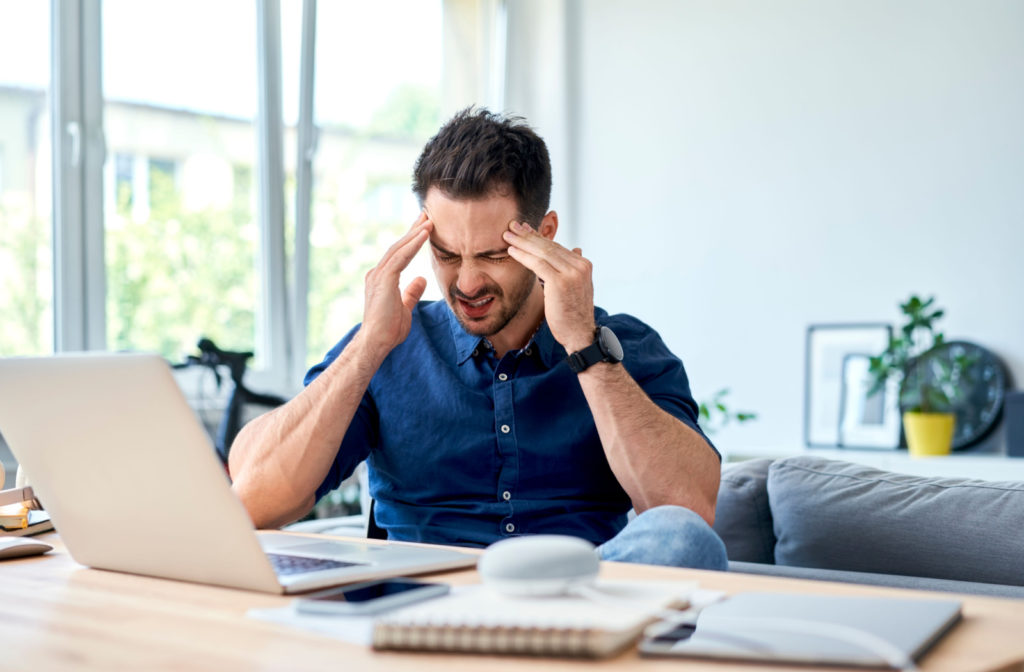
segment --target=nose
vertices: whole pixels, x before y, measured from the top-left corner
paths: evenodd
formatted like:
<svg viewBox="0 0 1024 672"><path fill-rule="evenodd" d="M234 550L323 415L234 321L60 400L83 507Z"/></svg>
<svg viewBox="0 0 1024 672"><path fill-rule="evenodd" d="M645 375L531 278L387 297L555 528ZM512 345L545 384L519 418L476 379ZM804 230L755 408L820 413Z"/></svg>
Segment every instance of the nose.
<svg viewBox="0 0 1024 672"><path fill-rule="evenodd" d="M474 297L485 288L488 283L488 279L486 275L475 260L467 261L463 260L459 270L456 286L463 295L470 297Z"/></svg>

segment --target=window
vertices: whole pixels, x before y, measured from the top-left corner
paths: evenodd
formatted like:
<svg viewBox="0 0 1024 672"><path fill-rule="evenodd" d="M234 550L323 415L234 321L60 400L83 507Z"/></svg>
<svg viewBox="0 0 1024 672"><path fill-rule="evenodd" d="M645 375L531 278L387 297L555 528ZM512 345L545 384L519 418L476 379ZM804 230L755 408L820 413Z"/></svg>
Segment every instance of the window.
<svg viewBox="0 0 1024 672"><path fill-rule="evenodd" d="M49 3L0 0L0 316L0 356L92 348L152 350L176 360L206 334L227 348L256 350L257 385L296 384L295 372L315 360L361 317L363 275L418 213L410 187L412 163L443 117L485 97L489 31L502 0L340 0L317 3L315 69L305 71L304 91L315 90L313 116L319 142L309 149L312 199L297 195L296 152L303 0L271 2L185 0L167 5L117 0L70 0ZM303 214L309 205L301 238L296 240L296 210ZM412 273L430 275L428 260L416 259ZM283 130L275 122L278 100L283 100ZM275 83L277 62L284 80Z"/></svg>
<svg viewBox="0 0 1024 672"><path fill-rule="evenodd" d="M0 317L0 356L50 353L53 348L53 280L52 253L50 108L49 85L50 57L49 47L50 21L49 3L2 0L0 4Z"/></svg>
<svg viewBox="0 0 1024 672"><path fill-rule="evenodd" d="M114 170L113 188L112 197L113 209L108 202L108 209L123 217L130 217L132 212L134 189L134 157L128 154L118 153L113 156Z"/></svg>
<svg viewBox="0 0 1024 672"><path fill-rule="evenodd" d="M108 348L153 350L175 360L192 351L200 336L208 336L226 349L255 350L255 321L259 300L256 255L259 239L256 207L251 198L251 167L256 164L257 58L255 3L240 0L212 3L190 0L167 4L139 3L128 0L104 0L102 8L103 91L108 163L105 204L106 330Z"/></svg>
<svg viewBox="0 0 1024 672"><path fill-rule="evenodd" d="M388 247L417 217L418 205L411 191L412 168L426 140L435 133L441 120L442 48L442 0L389 0L371 3L357 1L318 3L314 119L319 132L318 151L313 167L308 308L307 364L319 361L330 347L362 318L363 277ZM419 273L430 277L429 262L417 264Z"/></svg>

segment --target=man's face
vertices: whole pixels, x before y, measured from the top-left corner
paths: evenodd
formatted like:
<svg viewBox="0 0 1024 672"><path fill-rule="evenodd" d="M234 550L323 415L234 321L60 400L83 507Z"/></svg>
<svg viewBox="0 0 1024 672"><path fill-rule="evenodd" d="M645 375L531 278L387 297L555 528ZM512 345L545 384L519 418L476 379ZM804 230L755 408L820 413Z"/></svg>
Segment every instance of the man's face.
<svg viewBox="0 0 1024 672"><path fill-rule="evenodd" d="M500 332L521 313L531 293L537 285L536 275L508 256L508 245L502 237L510 222L520 217L515 197L495 194L478 200L456 200L449 198L435 188L430 188L424 201L424 210L433 222L433 229L429 241L435 275L451 309L466 331L475 335L490 337Z"/></svg>

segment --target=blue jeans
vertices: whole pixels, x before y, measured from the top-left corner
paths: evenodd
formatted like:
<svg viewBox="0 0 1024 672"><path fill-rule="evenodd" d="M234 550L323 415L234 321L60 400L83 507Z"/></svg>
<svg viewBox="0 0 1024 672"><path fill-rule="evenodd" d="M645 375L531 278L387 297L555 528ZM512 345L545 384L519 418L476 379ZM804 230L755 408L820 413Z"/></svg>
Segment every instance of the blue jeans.
<svg viewBox="0 0 1024 672"><path fill-rule="evenodd" d="M665 505L648 509L631 521L614 537L597 548L598 555L603 560L725 571L729 567L724 543L709 525L695 512L679 506Z"/></svg>

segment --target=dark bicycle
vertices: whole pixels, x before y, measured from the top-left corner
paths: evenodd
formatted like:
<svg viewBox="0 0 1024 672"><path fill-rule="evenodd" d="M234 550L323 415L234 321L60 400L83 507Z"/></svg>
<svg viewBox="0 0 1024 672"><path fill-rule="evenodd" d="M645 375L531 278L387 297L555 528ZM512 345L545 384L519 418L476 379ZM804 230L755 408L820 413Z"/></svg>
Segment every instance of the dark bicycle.
<svg viewBox="0 0 1024 672"><path fill-rule="evenodd" d="M197 342L198 355L188 355L185 362L172 365L176 370L197 366L207 368L213 373L218 391L222 384L222 368L226 369L233 385L226 408L218 424L214 441L217 453L222 462L226 466L231 445L243 425L250 419L261 412L283 405L288 399L275 395L262 393L249 389L243 381L248 362L253 356L253 352L239 352L223 350L217 347L213 341L204 337Z"/></svg>

